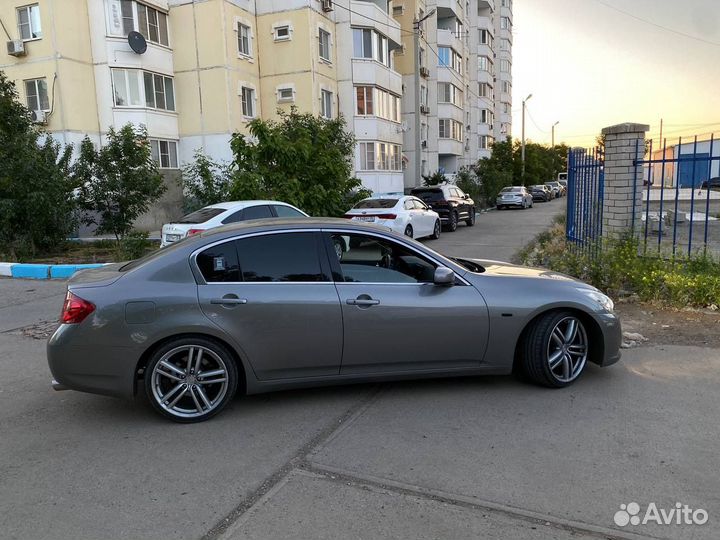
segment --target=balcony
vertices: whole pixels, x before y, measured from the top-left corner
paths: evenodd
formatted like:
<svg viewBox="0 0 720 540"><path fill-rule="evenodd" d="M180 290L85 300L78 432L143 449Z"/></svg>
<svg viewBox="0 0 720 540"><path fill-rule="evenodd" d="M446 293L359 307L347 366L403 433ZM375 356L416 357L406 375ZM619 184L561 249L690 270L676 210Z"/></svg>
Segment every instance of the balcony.
<svg viewBox="0 0 720 540"><path fill-rule="evenodd" d="M478 12L480 13L481 11L489 9L493 11L495 10L495 4L494 0L478 0Z"/></svg>
<svg viewBox="0 0 720 540"><path fill-rule="evenodd" d="M350 3L351 15L350 22L351 26L367 27L371 27L387 37L391 42L391 48L400 48L402 44L400 24L385 10L378 6L382 3L386 6L386 2L380 2L376 3L370 0L352 0Z"/></svg>
<svg viewBox="0 0 720 540"><path fill-rule="evenodd" d="M459 156L463 155L464 151L464 142L458 141L454 139L450 139L438 138L438 155L454 155Z"/></svg>
<svg viewBox="0 0 720 540"><path fill-rule="evenodd" d="M402 75L399 73L371 59L352 58L352 80L354 84L364 84L378 86L399 95L402 95Z"/></svg>
<svg viewBox="0 0 720 540"><path fill-rule="evenodd" d="M458 53L462 53L463 49L463 44L461 40L457 36L454 31L447 29L437 28L437 40L438 46L442 46L451 47Z"/></svg>

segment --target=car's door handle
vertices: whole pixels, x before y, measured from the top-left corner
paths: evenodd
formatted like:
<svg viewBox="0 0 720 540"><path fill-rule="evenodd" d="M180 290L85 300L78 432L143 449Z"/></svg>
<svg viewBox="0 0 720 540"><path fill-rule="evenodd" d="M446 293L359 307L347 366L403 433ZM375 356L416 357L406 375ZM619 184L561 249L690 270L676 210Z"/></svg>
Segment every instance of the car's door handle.
<svg viewBox="0 0 720 540"><path fill-rule="evenodd" d="M368 306L379 305L380 301L375 299L367 298L358 298L354 299L347 299L346 302L349 305L364 306Z"/></svg>
<svg viewBox="0 0 720 540"><path fill-rule="evenodd" d="M219 298L211 299L210 303L218 305L238 305L247 304L247 299L235 297L225 297Z"/></svg>

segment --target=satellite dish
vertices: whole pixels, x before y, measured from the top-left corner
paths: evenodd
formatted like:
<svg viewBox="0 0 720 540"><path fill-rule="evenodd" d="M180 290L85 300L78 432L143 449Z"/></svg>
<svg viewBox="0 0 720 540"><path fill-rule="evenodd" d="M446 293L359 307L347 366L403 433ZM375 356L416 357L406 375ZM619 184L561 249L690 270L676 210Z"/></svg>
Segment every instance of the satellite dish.
<svg viewBox="0 0 720 540"><path fill-rule="evenodd" d="M138 54L142 54L146 52L147 48L147 43L143 35L136 31L130 31L127 37L128 43L131 48L134 52Z"/></svg>

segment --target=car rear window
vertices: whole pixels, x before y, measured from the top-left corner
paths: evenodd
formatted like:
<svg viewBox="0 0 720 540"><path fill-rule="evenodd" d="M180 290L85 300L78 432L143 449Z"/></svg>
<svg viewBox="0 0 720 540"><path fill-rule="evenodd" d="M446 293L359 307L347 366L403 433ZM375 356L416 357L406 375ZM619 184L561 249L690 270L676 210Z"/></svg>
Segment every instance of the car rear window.
<svg viewBox="0 0 720 540"><path fill-rule="evenodd" d="M382 198L384 199L369 199L361 201L354 206L355 209L370 208L393 208L397 203L399 199Z"/></svg>
<svg viewBox="0 0 720 540"><path fill-rule="evenodd" d="M412 195L417 197L421 199L426 202L429 201L440 201L445 199L444 195L441 189L420 189L418 190L412 190Z"/></svg>
<svg viewBox="0 0 720 540"><path fill-rule="evenodd" d="M522 191L522 188L520 187L507 187L502 189L501 193L520 192Z"/></svg>
<svg viewBox="0 0 720 540"><path fill-rule="evenodd" d="M226 211L227 209L206 207L191 213L178 220L177 223L190 224L196 224L203 223L213 218Z"/></svg>

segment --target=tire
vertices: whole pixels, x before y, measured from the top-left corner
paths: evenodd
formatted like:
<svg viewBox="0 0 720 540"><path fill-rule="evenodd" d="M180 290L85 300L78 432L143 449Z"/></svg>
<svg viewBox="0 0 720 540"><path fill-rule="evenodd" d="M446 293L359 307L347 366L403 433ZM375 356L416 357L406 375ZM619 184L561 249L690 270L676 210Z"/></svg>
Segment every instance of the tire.
<svg viewBox="0 0 720 540"><path fill-rule="evenodd" d="M586 365L590 348L587 332L581 320L574 313L567 311L553 311L545 314L538 318L527 331L522 348L523 356L521 360L522 371L535 383L546 387L557 388L568 386L577 380L583 373ZM571 323L576 324L574 331Z"/></svg>
<svg viewBox="0 0 720 540"><path fill-rule="evenodd" d="M433 233L430 237L435 240L439 239L441 232L441 224L440 220L436 220L434 227Z"/></svg>
<svg viewBox="0 0 720 540"><path fill-rule="evenodd" d="M404 235L410 238L413 238L413 229L411 225L407 225L404 232Z"/></svg>
<svg viewBox="0 0 720 540"><path fill-rule="evenodd" d="M468 219L466 220L466 224L469 228L470 227L474 226L476 219L476 212L474 207L470 208L470 213Z"/></svg>
<svg viewBox="0 0 720 540"><path fill-rule="evenodd" d="M454 232L457 230L458 222L458 215L456 211L451 211L448 222L447 228L450 232Z"/></svg>
<svg viewBox="0 0 720 540"><path fill-rule="evenodd" d="M235 395L238 383L238 371L233 355L226 347L210 339L202 337L187 337L172 340L154 351L145 370L145 386L146 396L156 411L167 418L180 423L192 423L204 421L221 412ZM203 378L199 373L214 372Z"/></svg>

